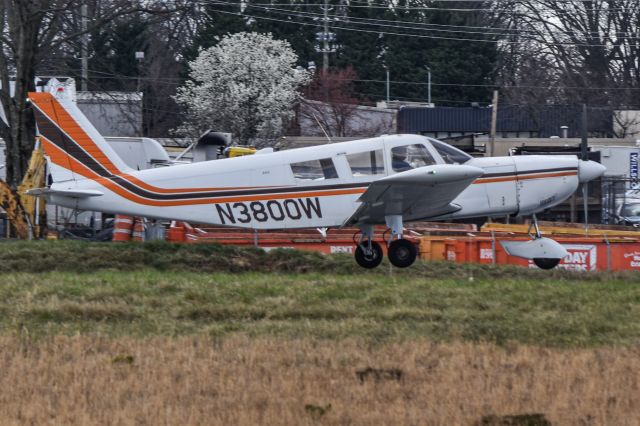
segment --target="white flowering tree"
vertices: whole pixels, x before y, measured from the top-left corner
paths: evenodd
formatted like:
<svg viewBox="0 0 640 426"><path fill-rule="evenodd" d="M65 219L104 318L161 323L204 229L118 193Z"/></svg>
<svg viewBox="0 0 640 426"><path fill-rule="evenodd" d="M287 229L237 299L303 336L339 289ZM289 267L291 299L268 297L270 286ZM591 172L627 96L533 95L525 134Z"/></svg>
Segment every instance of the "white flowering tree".
<svg viewBox="0 0 640 426"><path fill-rule="evenodd" d="M196 59L190 63L190 79L179 89L175 100L185 108L186 120L176 131L193 136L210 129L232 133L235 143L262 145L265 141L282 136L284 124L293 116L293 106L299 100L298 88L310 81L309 72L294 68L298 58L287 41L277 40L268 34L242 32L222 37L217 45L201 51Z"/></svg>

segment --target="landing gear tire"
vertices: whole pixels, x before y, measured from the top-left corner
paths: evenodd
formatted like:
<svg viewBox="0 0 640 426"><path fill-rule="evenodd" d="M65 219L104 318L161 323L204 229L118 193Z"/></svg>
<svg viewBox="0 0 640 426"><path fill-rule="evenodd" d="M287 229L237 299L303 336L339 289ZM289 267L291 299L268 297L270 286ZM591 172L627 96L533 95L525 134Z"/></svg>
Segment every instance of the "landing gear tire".
<svg viewBox="0 0 640 426"><path fill-rule="evenodd" d="M417 250L415 245L406 239L399 239L391 242L388 249L388 253L389 261L396 267L404 268L413 264L417 256Z"/></svg>
<svg viewBox="0 0 640 426"><path fill-rule="evenodd" d="M357 245L355 256L356 261L360 266L365 268L370 269L377 267L381 262L383 257L383 253L382 249L378 243L371 241L371 250L368 249L368 243L364 243Z"/></svg>
<svg viewBox="0 0 640 426"><path fill-rule="evenodd" d="M551 258L534 258L533 261L535 265L542 269L548 270L552 269L558 265L561 259Z"/></svg>

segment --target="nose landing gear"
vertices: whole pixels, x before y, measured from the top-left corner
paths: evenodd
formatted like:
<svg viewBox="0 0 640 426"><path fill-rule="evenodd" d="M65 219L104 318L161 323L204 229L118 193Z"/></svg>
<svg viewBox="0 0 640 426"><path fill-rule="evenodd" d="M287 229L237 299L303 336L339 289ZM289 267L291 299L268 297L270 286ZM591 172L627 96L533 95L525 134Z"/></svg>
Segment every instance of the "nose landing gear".
<svg viewBox="0 0 640 426"><path fill-rule="evenodd" d="M549 270L555 268L560 262L562 258L549 258L537 257L532 259L535 265L544 270ZM533 239L541 239L542 237L539 228L535 212L532 216L532 222L529 227L528 233L532 236ZM534 235L531 235L531 229L533 225L534 231Z"/></svg>
<svg viewBox="0 0 640 426"><path fill-rule="evenodd" d="M510 241L504 240L500 241L507 254L519 257L533 261L535 265L542 269L551 269L557 266L563 258L567 256L568 252L563 246L554 240L549 238L543 237L540 232L535 215L533 215L533 222L530 227L528 232L531 238L529 241ZM531 232L533 227L534 232Z"/></svg>
<svg viewBox="0 0 640 426"><path fill-rule="evenodd" d="M554 268L558 265L561 260L562 259L548 258L534 258L533 261L535 265L542 269L549 270Z"/></svg>

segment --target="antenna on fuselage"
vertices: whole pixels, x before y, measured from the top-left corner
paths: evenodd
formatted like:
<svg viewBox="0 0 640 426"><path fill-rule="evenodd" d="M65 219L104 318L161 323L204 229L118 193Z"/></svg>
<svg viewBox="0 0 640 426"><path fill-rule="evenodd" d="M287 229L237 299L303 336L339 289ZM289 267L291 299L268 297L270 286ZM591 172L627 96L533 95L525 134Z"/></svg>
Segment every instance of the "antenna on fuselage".
<svg viewBox="0 0 640 426"><path fill-rule="evenodd" d="M315 114L312 114L317 123L325 135L325 136L329 142L330 143L332 143L332 141L317 117Z"/></svg>

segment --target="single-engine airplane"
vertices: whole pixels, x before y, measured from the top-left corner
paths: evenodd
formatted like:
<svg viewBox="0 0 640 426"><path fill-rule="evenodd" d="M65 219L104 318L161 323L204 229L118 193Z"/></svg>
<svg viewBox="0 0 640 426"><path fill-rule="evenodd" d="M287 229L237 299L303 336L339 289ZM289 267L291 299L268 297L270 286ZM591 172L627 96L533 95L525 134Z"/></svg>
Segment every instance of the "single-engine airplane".
<svg viewBox="0 0 640 426"><path fill-rule="evenodd" d="M594 161L582 161L570 156L536 156L475 158L438 140L417 135L386 135L368 139L274 152L269 148L258 151L255 155L144 170L131 170L71 101L46 93L30 93L41 143L48 158L52 182L49 187L30 191L32 195L45 196L51 203L77 209L254 229L281 229L356 226L362 230L355 254L356 261L365 268L377 267L384 256L380 245L372 239L374 224L386 224L390 231L387 251L390 262L397 267L407 267L414 262L417 252L415 245L402 237L404 221L449 219L512 215L531 215L554 206L571 196L579 185L603 175L605 168ZM510 254L531 259L542 268L553 268L567 252L561 245L536 233L532 241L503 244Z"/></svg>

